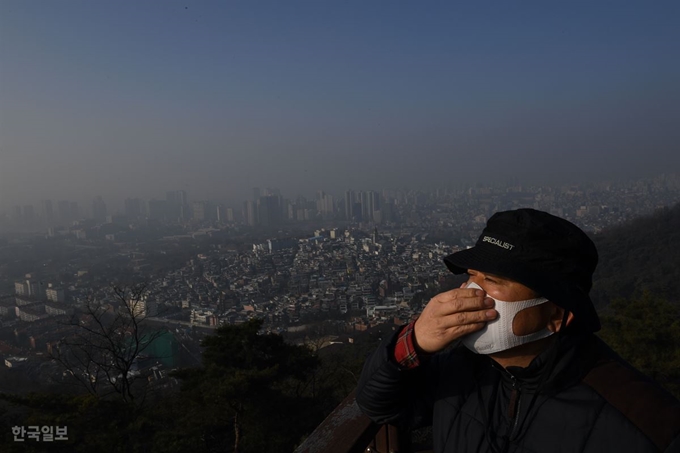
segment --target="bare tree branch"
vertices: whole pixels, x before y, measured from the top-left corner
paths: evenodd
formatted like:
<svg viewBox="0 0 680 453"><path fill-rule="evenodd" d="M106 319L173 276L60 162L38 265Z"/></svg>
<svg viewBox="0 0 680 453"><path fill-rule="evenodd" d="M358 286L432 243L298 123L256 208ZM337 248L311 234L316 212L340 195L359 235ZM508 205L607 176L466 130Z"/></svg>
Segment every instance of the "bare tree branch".
<svg viewBox="0 0 680 453"><path fill-rule="evenodd" d="M149 386L145 379L140 380L140 375L134 371L134 367L139 358L165 332L159 331L150 331L146 322L148 292L145 284L126 288L113 285L111 289L119 307L104 306L89 299L82 311L73 315L67 324L68 332L62 339L52 356L76 382L92 394L102 398L115 394L125 402L140 405L145 401Z"/></svg>

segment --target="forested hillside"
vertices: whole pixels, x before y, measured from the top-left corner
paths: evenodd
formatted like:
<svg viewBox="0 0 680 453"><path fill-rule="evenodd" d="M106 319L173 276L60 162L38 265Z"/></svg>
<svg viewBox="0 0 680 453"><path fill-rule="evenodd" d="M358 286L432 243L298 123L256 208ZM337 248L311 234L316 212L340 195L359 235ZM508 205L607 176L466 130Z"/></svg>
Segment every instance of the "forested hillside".
<svg viewBox="0 0 680 453"><path fill-rule="evenodd" d="M639 298L646 291L675 303L679 302L680 288L680 203L672 207L663 209L650 216L642 217L620 226L614 227L595 235L593 239L599 251L600 259L594 278L594 284L591 295L598 309L604 307L617 298Z"/></svg>
<svg viewBox="0 0 680 453"><path fill-rule="evenodd" d="M599 334L618 354L680 398L680 296L680 204L600 233L594 237L600 256L600 262L595 275L593 290L591 294L601 316L603 328Z"/></svg>

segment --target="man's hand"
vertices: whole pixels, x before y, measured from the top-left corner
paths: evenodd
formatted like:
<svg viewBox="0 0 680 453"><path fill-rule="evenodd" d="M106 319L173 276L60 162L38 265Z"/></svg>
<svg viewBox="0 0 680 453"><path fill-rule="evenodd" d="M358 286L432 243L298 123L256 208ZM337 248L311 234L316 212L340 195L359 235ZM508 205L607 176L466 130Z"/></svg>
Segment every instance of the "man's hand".
<svg viewBox="0 0 680 453"><path fill-rule="evenodd" d="M440 351L454 341L465 335L483 328L486 323L497 317L497 312L493 309L494 303L493 299L486 297L486 293L482 290L473 288L464 288L465 282L460 288L438 294L430 300L417 320L414 327L414 343L418 351L430 354Z"/></svg>

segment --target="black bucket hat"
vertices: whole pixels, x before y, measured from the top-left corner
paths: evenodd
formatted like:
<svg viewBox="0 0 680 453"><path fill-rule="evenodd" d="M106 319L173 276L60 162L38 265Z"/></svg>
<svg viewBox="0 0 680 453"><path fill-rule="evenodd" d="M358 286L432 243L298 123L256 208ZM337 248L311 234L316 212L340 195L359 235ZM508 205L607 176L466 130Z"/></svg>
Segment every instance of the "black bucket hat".
<svg viewBox="0 0 680 453"><path fill-rule="evenodd" d="M511 211L498 212L491 217L474 247L454 253L444 258L445 265L455 274L461 274L471 269L498 275L518 282L530 288L551 301L574 314L573 327L592 332L600 331L600 321L589 295L592 284L592 276L598 261L598 253L591 239L579 228L567 220L533 209L520 209Z"/></svg>

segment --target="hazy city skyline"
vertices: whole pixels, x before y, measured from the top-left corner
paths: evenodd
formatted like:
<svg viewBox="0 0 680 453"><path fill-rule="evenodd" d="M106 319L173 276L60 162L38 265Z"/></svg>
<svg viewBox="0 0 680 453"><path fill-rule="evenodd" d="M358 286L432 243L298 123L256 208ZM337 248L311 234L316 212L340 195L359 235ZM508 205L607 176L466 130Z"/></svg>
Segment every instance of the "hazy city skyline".
<svg viewBox="0 0 680 453"><path fill-rule="evenodd" d="M0 2L0 208L37 203L44 199L89 201L101 194L107 202L131 197L162 198L168 190L186 190L192 199L246 200L254 187L276 187L291 197L323 190L340 195L345 189L428 188L450 184L515 180L527 184L651 176L680 169L680 86L680 62L678 57L680 6L675 2L637 2L578 5L525 2L520 4L456 5L442 2L423 5L366 4L362 2L155 3L15 2Z"/></svg>

